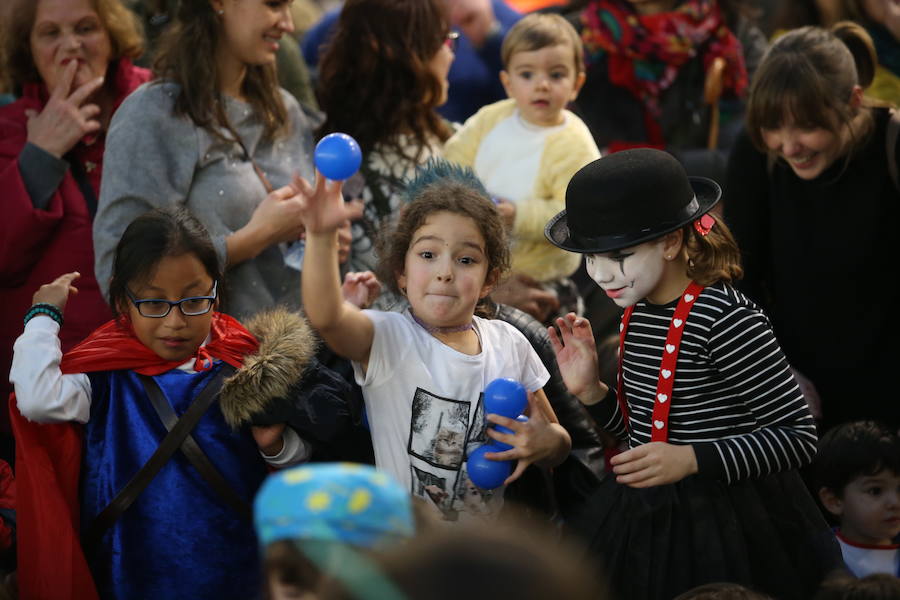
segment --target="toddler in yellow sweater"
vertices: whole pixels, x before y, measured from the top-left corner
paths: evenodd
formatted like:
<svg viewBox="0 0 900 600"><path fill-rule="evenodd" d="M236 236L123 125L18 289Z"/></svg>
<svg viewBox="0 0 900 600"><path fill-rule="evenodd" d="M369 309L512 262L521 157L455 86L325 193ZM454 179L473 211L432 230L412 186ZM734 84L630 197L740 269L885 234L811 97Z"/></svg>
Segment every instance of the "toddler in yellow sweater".
<svg viewBox="0 0 900 600"><path fill-rule="evenodd" d="M579 117L565 108L576 98L585 78L581 41L575 29L560 15L534 13L520 20L507 34L501 49L504 68L500 76L509 98L484 107L471 117L445 145L444 158L472 168L496 200L500 215L511 229L513 278L537 281L543 288L559 295L561 311L577 310L578 295L569 277L579 266L580 256L554 247L544 238L544 227L551 217L565 208L565 190L571 176L586 164L601 156L589 130ZM541 314L543 320L554 315Z"/></svg>

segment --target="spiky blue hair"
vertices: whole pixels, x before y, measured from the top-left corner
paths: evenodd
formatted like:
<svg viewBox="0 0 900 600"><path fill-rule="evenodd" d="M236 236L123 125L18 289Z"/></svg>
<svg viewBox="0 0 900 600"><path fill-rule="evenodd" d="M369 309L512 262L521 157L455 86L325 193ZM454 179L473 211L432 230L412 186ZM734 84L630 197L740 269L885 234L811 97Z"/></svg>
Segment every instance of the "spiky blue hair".
<svg viewBox="0 0 900 600"><path fill-rule="evenodd" d="M490 201L490 196L483 184L471 168L459 165L440 158L431 158L417 169L412 179L408 182L405 193L407 202L413 202L423 191L426 187L444 180L462 185L469 188Z"/></svg>

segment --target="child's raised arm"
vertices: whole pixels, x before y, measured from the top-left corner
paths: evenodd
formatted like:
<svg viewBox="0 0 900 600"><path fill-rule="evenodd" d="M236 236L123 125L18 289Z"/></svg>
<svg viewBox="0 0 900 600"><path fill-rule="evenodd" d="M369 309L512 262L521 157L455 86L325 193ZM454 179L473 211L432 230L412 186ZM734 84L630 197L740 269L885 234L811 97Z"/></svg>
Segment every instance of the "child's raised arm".
<svg viewBox="0 0 900 600"><path fill-rule="evenodd" d="M42 423L55 423L72 421L87 423L90 413L91 393L90 382L85 374L62 375L58 366L62 357L58 335L60 325L53 319L43 314L29 320L22 335L16 340L9 378L15 389L17 406L21 414L29 420ZM33 303L53 306L63 313L69 295L79 292L72 283L80 276L76 271L61 276L50 283L42 285L33 297Z"/></svg>
<svg viewBox="0 0 900 600"><path fill-rule="evenodd" d="M324 176L318 171L315 190L302 178L295 176L293 184L305 197L305 205L302 212L306 233L306 245L303 263L302 287L303 305L310 322L320 333L328 345L340 355L366 365L373 340L374 330L371 320L355 306L343 300L339 270L337 231L344 222L360 216L361 206L348 207L343 201L340 183L327 184Z"/></svg>

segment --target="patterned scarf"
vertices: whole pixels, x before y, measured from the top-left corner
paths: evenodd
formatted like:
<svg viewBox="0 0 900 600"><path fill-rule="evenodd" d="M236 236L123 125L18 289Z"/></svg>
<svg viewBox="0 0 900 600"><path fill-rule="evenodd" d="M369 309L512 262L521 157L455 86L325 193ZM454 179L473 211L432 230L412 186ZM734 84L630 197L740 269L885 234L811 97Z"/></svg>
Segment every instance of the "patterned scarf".
<svg viewBox="0 0 900 600"><path fill-rule="evenodd" d="M715 58L722 57L726 62L723 86L726 94L742 96L747 87L747 74L740 43L724 22L720 8L715 0L684 0L673 11L649 15L638 15L627 0L593 0L582 13L582 35L588 64L597 63L607 57L609 79L614 85L627 89L645 106L651 143L663 143L658 121L661 115L660 96L675 80L681 67L702 52L703 68L707 71Z"/></svg>

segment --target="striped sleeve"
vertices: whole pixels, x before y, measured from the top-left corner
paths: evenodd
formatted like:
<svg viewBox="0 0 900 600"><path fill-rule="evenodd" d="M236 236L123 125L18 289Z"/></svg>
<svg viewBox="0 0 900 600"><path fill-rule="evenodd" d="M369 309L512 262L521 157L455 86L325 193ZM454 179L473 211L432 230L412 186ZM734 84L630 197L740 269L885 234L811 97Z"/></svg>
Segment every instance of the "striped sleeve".
<svg viewBox="0 0 900 600"><path fill-rule="evenodd" d="M709 340L709 350L711 358L736 401L742 402L756 422L756 428L750 432L724 437L715 441L694 443L699 472L705 477L715 477L731 483L742 479L758 477L808 464L814 455L817 440L814 421L765 314L744 305L737 305L714 323Z"/></svg>
<svg viewBox="0 0 900 600"><path fill-rule="evenodd" d="M628 433L623 416L618 403L615 389L611 386L608 392L604 398L600 402L586 407L588 412L598 427L621 440L626 440L628 437Z"/></svg>

